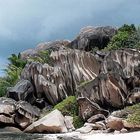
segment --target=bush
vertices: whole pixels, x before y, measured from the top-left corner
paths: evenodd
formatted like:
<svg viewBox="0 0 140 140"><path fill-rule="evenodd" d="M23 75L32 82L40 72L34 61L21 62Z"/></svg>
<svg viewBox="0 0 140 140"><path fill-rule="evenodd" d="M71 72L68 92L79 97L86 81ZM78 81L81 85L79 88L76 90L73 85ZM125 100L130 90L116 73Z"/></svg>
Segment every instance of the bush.
<svg viewBox="0 0 140 140"><path fill-rule="evenodd" d="M38 62L43 64L46 63L50 64L51 62L50 53L51 55L51 50L43 50L45 51L40 51L38 54L38 55L31 57L27 60L30 62Z"/></svg>
<svg viewBox="0 0 140 140"><path fill-rule="evenodd" d="M77 128L81 127L82 125L83 127L83 123L84 123L82 119L78 116L78 104L75 96L70 96L68 97L61 102L59 103L55 106L54 107L53 109L57 109L62 112L62 113L64 116L67 115L74 117L73 118L74 127Z"/></svg>
<svg viewBox="0 0 140 140"><path fill-rule="evenodd" d="M132 106L130 106L125 108L125 109L128 113L129 115L127 117L126 121L127 121L133 124L140 125L140 103Z"/></svg>
<svg viewBox="0 0 140 140"><path fill-rule="evenodd" d="M6 69L5 70L6 74L5 77L1 77L0 80L0 97L5 95L7 91L7 88L15 85L17 82L19 80L22 69L24 68L27 62L21 59L21 57L20 53L17 55L13 54L8 58L9 62L9 63Z"/></svg>
<svg viewBox="0 0 140 140"><path fill-rule="evenodd" d="M10 86L9 81L8 83L5 77L2 78L0 78L0 97L6 96L5 95L7 91L7 88Z"/></svg>
<svg viewBox="0 0 140 140"><path fill-rule="evenodd" d="M129 25L125 24L123 26L118 29L118 31L125 32L132 33L136 31L136 28L134 24Z"/></svg>
<svg viewBox="0 0 140 140"><path fill-rule="evenodd" d="M133 24L131 25L130 26L125 24L126 25L124 25L118 29L118 33L115 35L113 37L108 45L104 50L110 50L124 48L139 48L140 46L140 31L139 27L137 30L136 28Z"/></svg>

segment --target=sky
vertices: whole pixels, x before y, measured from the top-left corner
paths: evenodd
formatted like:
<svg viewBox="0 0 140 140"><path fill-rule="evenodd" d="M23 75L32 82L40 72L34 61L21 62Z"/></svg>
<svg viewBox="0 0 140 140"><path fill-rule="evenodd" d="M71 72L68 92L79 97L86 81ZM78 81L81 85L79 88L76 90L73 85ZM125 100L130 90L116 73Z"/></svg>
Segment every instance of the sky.
<svg viewBox="0 0 140 140"><path fill-rule="evenodd" d="M4 75L3 70L7 64L7 58L13 53L18 53L22 51L30 48L34 48L38 43L62 39L66 39L70 40L74 39L77 34L79 33L80 29L86 26L104 26L108 25L115 26L120 26L124 24L124 23L129 24L133 23L139 26L140 22L140 0L0 0L0 75Z"/></svg>

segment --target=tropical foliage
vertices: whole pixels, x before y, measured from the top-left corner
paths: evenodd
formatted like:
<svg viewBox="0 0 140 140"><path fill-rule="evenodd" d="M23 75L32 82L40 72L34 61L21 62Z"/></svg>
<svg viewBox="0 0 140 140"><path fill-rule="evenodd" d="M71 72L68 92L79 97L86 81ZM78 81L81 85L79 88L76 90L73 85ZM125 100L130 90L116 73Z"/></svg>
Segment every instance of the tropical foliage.
<svg viewBox="0 0 140 140"><path fill-rule="evenodd" d="M54 109L57 109L61 111L63 115L65 115L72 116L73 118L73 123L76 129L77 128L81 128L79 127L83 126L84 121L81 119L82 118L78 116L78 104L75 96L70 96L68 97L61 102L55 106L54 105Z"/></svg>
<svg viewBox="0 0 140 140"><path fill-rule="evenodd" d="M140 46L140 28L136 28L133 24L129 25L124 24L123 26L118 29L118 33L114 36L113 37L108 45L105 49L106 50L110 50L124 48L139 48Z"/></svg>
<svg viewBox="0 0 140 140"><path fill-rule="evenodd" d="M8 87L15 85L18 80L19 80L22 69L24 68L27 62L21 59L21 55L20 54L16 55L17 54L13 54L8 58L9 62L9 63L6 69L4 70L6 74L5 75L5 76L0 78L0 96L4 96L6 93Z"/></svg>
<svg viewBox="0 0 140 140"><path fill-rule="evenodd" d="M44 50L42 51L41 51L35 56L30 57L28 60L28 62L38 62L43 64L46 63L51 63L51 59L50 56L51 50Z"/></svg>

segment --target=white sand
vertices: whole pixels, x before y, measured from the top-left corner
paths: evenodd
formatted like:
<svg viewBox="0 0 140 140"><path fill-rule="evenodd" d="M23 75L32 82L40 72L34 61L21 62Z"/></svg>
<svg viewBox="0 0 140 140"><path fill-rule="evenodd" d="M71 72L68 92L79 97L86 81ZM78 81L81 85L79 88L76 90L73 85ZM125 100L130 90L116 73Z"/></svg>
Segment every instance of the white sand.
<svg viewBox="0 0 140 140"><path fill-rule="evenodd" d="M113 134L115 135L111 134L95 134L88 136L84 136L84 140L140 140L140 131L138 132L127 133L121 134Z"/></svg>

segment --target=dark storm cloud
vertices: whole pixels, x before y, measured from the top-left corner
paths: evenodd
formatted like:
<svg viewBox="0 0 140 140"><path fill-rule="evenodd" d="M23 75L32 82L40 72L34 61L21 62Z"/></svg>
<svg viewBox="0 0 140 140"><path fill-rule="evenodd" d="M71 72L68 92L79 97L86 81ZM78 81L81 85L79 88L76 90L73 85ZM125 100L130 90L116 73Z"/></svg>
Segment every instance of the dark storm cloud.
<svg viewBox="0 0 140 140"><path fill-rule="evenodd" d="M6 58L12 53L17 53L28 48L35 47L39 42L60 39L72 39L79 31L83 27L89 25L97 26L106 25L118 26L127 23L135 23L137 26L140 22L140 1L138 0L78 0L68 0L70 1L64 0L0 0L0 67L3 68L6 62Z"/></svg>

